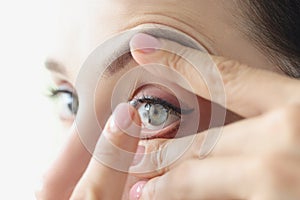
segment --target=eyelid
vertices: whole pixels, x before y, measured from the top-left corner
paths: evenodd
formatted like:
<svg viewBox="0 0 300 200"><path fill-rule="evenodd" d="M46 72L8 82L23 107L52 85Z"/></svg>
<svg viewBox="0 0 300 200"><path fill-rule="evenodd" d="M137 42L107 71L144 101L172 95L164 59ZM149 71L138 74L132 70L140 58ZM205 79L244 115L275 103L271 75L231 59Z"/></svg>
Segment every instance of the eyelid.
<svg viewBox="0 0 300 200"><path fill-rule="evenodd" d="M176 113L175 114L179 115L184 114L182 115L188 114L194 111L194 109L181 109L181 108L176 106L172 104L167 101L163 100L163 99L152 96L144 96L139 98L135 98L129 103L135 107L137 103L144 103L159 104L163 106L167 109L172 111Z"/></svg>
<svg viewBox="0 0 300 200"><path fill-rule="evenodd" d="M134 99L142 99L145 97L155 97L155 98L163 100L163 101L168 103L168 104L178 108L183 111L187 111L192 109L189 105L180 99L175 95L172 94L172 91L158 84L148 84L141 86L136 89L135 90L131 95L128 101L130 101Z"/></svg>
<svg viewBox="0 0 300 200"><path fill-rule="evenodd" d="M48 90L50 90L50 96L54 96L60 93L69 93L77 96L77 94L76 90L71 86L72 85L66 82L62 82L64 83L59 84L56 86L52 87Z"/></svg>
<svg viewBox="0 0 300 200"><path fill-rule="evenodd" d="M73 92L68 90L60 89L51 89L50 93L50 97L56 97L61 93L67 93L71 95L73 95Z"/></svg>

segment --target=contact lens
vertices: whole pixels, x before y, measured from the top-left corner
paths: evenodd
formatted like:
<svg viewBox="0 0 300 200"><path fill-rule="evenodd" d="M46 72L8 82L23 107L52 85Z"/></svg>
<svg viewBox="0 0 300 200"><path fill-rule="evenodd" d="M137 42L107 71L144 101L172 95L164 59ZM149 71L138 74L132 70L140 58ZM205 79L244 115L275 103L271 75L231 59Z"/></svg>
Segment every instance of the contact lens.
<svg viewBox="0 0 300 200"><path fill-rule="evenodd" d="M153 126L159 126L163 124L167 121L169 115L169 111L161 105L159 104L148 104L148 103L139 107L138 110L140 116L143 124L149 124Z"/></svg>

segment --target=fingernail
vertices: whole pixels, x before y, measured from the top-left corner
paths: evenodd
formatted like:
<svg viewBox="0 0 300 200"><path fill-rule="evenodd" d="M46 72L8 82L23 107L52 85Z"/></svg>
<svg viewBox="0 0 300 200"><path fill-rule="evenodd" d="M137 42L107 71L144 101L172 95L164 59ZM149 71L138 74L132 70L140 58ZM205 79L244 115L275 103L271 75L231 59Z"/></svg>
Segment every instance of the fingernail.
<svg viewBox="0 0 300 200"><path fill-rule="evenodd" d="M135 166L135 165L139 164L144 156L145 151L145 147L140 145L139 145L135 154L135 157L134 158L131 166Z"/></svg>
<svg viewBox="0 0 300 200"><path fill-rule="evenodd" d="M126 130L132 123L134 113L132 109L131 110L129 104L125 103L120 103L115 109L113 113L113 116L110 122L110 128L111 132L116 133L120 131L121 130Z"/></svg>
<svg viewBox="0 0 300 200"><path fill-rule="evenodd" d="M140 118L135 109L135 108L128 103L120 103L115 109L110 120L109 125L109 132L116 134L122 134L124 133L130 136L135 137L140 137L140 132L141 128L140 123Z"/></svg>
<svg viewBox="0 0 300 200"><path fill-rule="evenodd" d="M134 36L133 37L130 42L130 48L134 50L137 50L143 53L150 54L148 53L152 53L161 48L161 42L156 38L150 35L142 33L139 33Z"/></svg>
<svg viewBox="0 0 300 200"><path fill-rule="evenodd" d="M147 182L148 181L141 181L137 182L134 186L133 185L130 191L130 200L139 200L139 199L141 196L143 188Z"/></svg>

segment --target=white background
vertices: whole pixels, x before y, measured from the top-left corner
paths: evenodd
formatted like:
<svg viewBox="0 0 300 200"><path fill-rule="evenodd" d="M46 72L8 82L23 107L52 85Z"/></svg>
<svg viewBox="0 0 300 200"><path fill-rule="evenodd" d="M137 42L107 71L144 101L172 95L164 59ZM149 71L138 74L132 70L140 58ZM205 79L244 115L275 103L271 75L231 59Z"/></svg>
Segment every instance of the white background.
<svg viewBox="0 0 300 200"><path fill-rule="evenodd" d="M43 70L43 60L46 54L47 46L55 41L51 37L55 28L55 24L58 19L58 4L53 0L9 0L0 2L0 115L0 199L34 199L33 190L37 186L41 174L52 160L58 149L58 145L61 141L60 136L57 132L58 128L51 103L45 96L48 81Z"/></svg>

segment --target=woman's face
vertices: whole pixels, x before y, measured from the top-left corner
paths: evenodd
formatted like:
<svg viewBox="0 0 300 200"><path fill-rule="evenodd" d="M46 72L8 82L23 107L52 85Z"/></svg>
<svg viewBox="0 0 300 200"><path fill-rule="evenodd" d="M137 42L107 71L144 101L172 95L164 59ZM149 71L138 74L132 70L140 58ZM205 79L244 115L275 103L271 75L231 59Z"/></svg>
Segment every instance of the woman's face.
<svg viewBox="0 0 300 200"><path fill-rule="evenodd" d="M81 66L90 53L99 45L116 34L144 24L160 24L174 28L189 35L205 47L208 52L212 54L234 59L254 67L263 68L281 73L251 42L242 32L242 27L239 27L240 17L234 1L206 0L188 0L184 1L180 0L110 0L81 0L75 2L65 0L62 4L61 16L59 22L59 29L56 42L50 52L46 64L52 74L57 86L71 91L75 86L76 78L80 70ZM97 114L102 125L111 113L110 104L112 90L115 84L120 78L124 74L124 70L129 70L130 66L134 66L134 61L132 60L126 63L129 67L101 81L102 89L97 92L97 97L101 97L101 101L96 102L96 106ZM74 118L65 113L62 113L64 121L70 128ZM147 86L145 90L151 93L158 93L161 88L151 87ZM68 109L68 98L65 103ZM203 102L199 100L199 106Z"/></svg>
<svg viewBox="0 0 300 200"><path fill-rule="evenodd" d="M69 87L74 87L78 73L83 63L90 53L99 45L116 34L144 24L160 24L175 28L187 34L204 46L209 53L234 59L254 67L264 68L275 71L280 72L277 67L269 61L267 57L262 54L241 31L242 27L239 27L240 22L239 11L236 6L234 1L223 1L189 0L185 1L173 0L151 0L153 1L142 0L137 2L133 0L114 0L80 1L72 2L66 0L62 2L61 11L61 15L59 19L59 29L56 40L57 42L51 47L46 64L53 74L53 77L58 86L63 85ZM106 96L110 86L121 77L116 74L101 84L107 84L107 91L98 95ZM106 111L100 109L103 115L108 116Z"/></svg>

